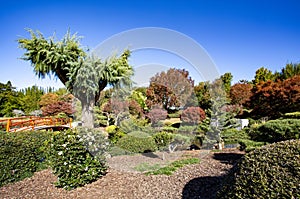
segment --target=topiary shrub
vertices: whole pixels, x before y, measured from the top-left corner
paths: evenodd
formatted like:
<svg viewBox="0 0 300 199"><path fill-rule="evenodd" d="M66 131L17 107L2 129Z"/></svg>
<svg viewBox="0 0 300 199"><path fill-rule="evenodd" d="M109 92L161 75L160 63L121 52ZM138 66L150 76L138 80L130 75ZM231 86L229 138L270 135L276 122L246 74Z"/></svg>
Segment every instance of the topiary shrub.
<svg viewBox="0 0 300 199"><path fill-rule="evenodd" d="M292 139L297 139L299 138L300 130L300 120L296 119L284 119L282 120L271 120L265 123L260 125L256 128L251 128L248 133L251 138L252 139L256 141L267 142L271 143L276 142Z"/></svg>
<svg viewBox="0 0 300 199"><path fill-rule="evenodd" d="M47 166L44 161L46 156L43 149L43 145L46 140L50 138L51 134L50 132L40 131L42 132L32 131L26 132L13 132L15 133L0 132L0 169L0 187L8 183L19 181L27 177L32 177L33 173L39 170L46 168Z"/></svg>
<svg viewBox="0 0 300 199"><path fill-rule="evenodd" d="M300 177L300 140L290 140L288 141L280 142L264 146L245 155L238 164L234 166L232 171L225 181L224 187L218 194L218 198L231 198L229 199L242 198L254 199L261 198L300 198L300 185L299 181Z"/></svg>
<svg viewBox="0 0 300 199"><path fill-rule="evenodd" d="M48 157L49 162L52 168L53 172L58 177L58 181L54 184L58 187L61 187L68 190L76 188L92 182L96 180L102 176L106 173L107 168L104 161L103 152L104 148L106 148L107 144L103 135L92 130L87 130L81 129L77 131L75 130L70 130L59 132L55 132L54 134L48 143L49 150ZM102 139L104 143L98 143L97 141Z"/></svg>
<svg viewBox="0 0 300 199"><path fill-rule="evenodd" d="M120 139L118 141L116 144L118 147L130 153L136 153L153 152L157 150L156 144L153 138L146 133L139 131L134 131L136 132L132 132L126 135Z"/></svg>
<svg viewBox="0 0 300 199"><path fill-rule="evenodd" d="M163 149L170 144L173 140L175 136L174 135L174 134L166 132L160 132L156 133L152 136L156 144L157 148L161 150L162 149Z"/></svg>

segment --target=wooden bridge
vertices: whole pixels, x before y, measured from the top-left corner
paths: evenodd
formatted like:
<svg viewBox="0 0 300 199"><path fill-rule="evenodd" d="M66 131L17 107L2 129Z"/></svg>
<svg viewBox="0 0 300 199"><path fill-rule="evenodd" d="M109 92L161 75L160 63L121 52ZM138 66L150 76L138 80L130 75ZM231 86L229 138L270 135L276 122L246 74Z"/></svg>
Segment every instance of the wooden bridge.
<svg viewBox="0 0 300 199"><path fill-rule="evenodd" d="M45 129L47 130L51 129L55 131L67 129L72 128L72 118L64 118L44 117L29 116L25 116L23 117L10 118L4 119L0 119L0 130L6 130L6 132L16 132L20 131L37 130L41 130Z"/></svg>

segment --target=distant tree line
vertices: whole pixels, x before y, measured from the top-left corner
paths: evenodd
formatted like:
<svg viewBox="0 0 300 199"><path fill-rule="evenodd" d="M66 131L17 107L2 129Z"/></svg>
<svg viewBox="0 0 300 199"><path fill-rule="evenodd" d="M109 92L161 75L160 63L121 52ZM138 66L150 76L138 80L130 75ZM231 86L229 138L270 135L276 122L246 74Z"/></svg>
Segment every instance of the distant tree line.
<svg viewBox="0 0 300 199"><path fill-rule="evenodd" d="M0 83L0 117L8 117L26 115L57 115L57 113L63 113L68 115L72 115L72 110L71 106L72 96L67 93L66 89L62 88L60 89L56 89L52 87L42 88L44 87L33 86L17 90L9 80L7 83Z"/></svg>

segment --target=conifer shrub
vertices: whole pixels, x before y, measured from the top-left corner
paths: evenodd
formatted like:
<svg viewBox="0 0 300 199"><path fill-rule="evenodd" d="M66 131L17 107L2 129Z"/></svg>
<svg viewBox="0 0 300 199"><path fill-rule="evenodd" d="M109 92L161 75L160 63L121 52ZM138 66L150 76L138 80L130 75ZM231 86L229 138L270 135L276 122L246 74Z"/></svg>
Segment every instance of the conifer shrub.
<svg viewBox="0 0 300 199"><path fill-rule="evenodd" d="M174 134L162 131L163 132L160 132L156 133L152 136L156 144L157 148L161 150L162 149L163 149L169 145L173 140L175 136L174 135Z"/></svg>
<svg viewBox="0 0 300 199"><path fill-rule="evenodd" d="M272 120L265 122L267 123L262 124L255 128L251 128L248 133L250 136L252 140L271 143L276 142L292 139L297 139L299 138L300 130L300 120L298 119L285 119L279 120Z"/></svg>
<svg viewBox="0 0 300 199"><path fill-rule="evenodd" d="M251 199L264 198L300 198L300 185L299 181L300 177L300 140L288 140L264 146L245 155L237 165L235 165L226 179L222 190L218 194L218 198L226 199L227 198L233 199L238 198L247 198Z"/></svg>

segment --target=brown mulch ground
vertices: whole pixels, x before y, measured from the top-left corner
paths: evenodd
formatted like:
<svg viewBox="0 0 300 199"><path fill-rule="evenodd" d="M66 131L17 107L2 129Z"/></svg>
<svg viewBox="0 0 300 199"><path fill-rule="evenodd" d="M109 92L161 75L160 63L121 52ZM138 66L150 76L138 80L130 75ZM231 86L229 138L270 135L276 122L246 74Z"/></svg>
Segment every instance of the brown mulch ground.
<svg viewBox="0 0 300 199"><path fill-rule="evenodd" d="M209 199L214 198L223 178L237 160L244 154L237 150L225 150L221 152L197 151L187 151L184 156L200 157L201 163L193 165L188 165L178 170L172 176L160 175L155 175L147 176L134 170L133 167L144 162L151 164L156 163L160 164L173 161L177 156L165 154L165 159L162 161L162 154L143 155L131 156L125 156L115 157L109 160L109 164L111 167L106 175L97 181L83 187L70 191L55 187L52 183L56 181L56 178L49 169L38 172L32 177L16 183L4 186L0 188L0 198L5 198L9 199L16 198L31 198L29 199L42 198L56 199L65 198L96 198L105 199L138 198L157 198L161 199L178 198L186 199L201 198Z"/></svg>

